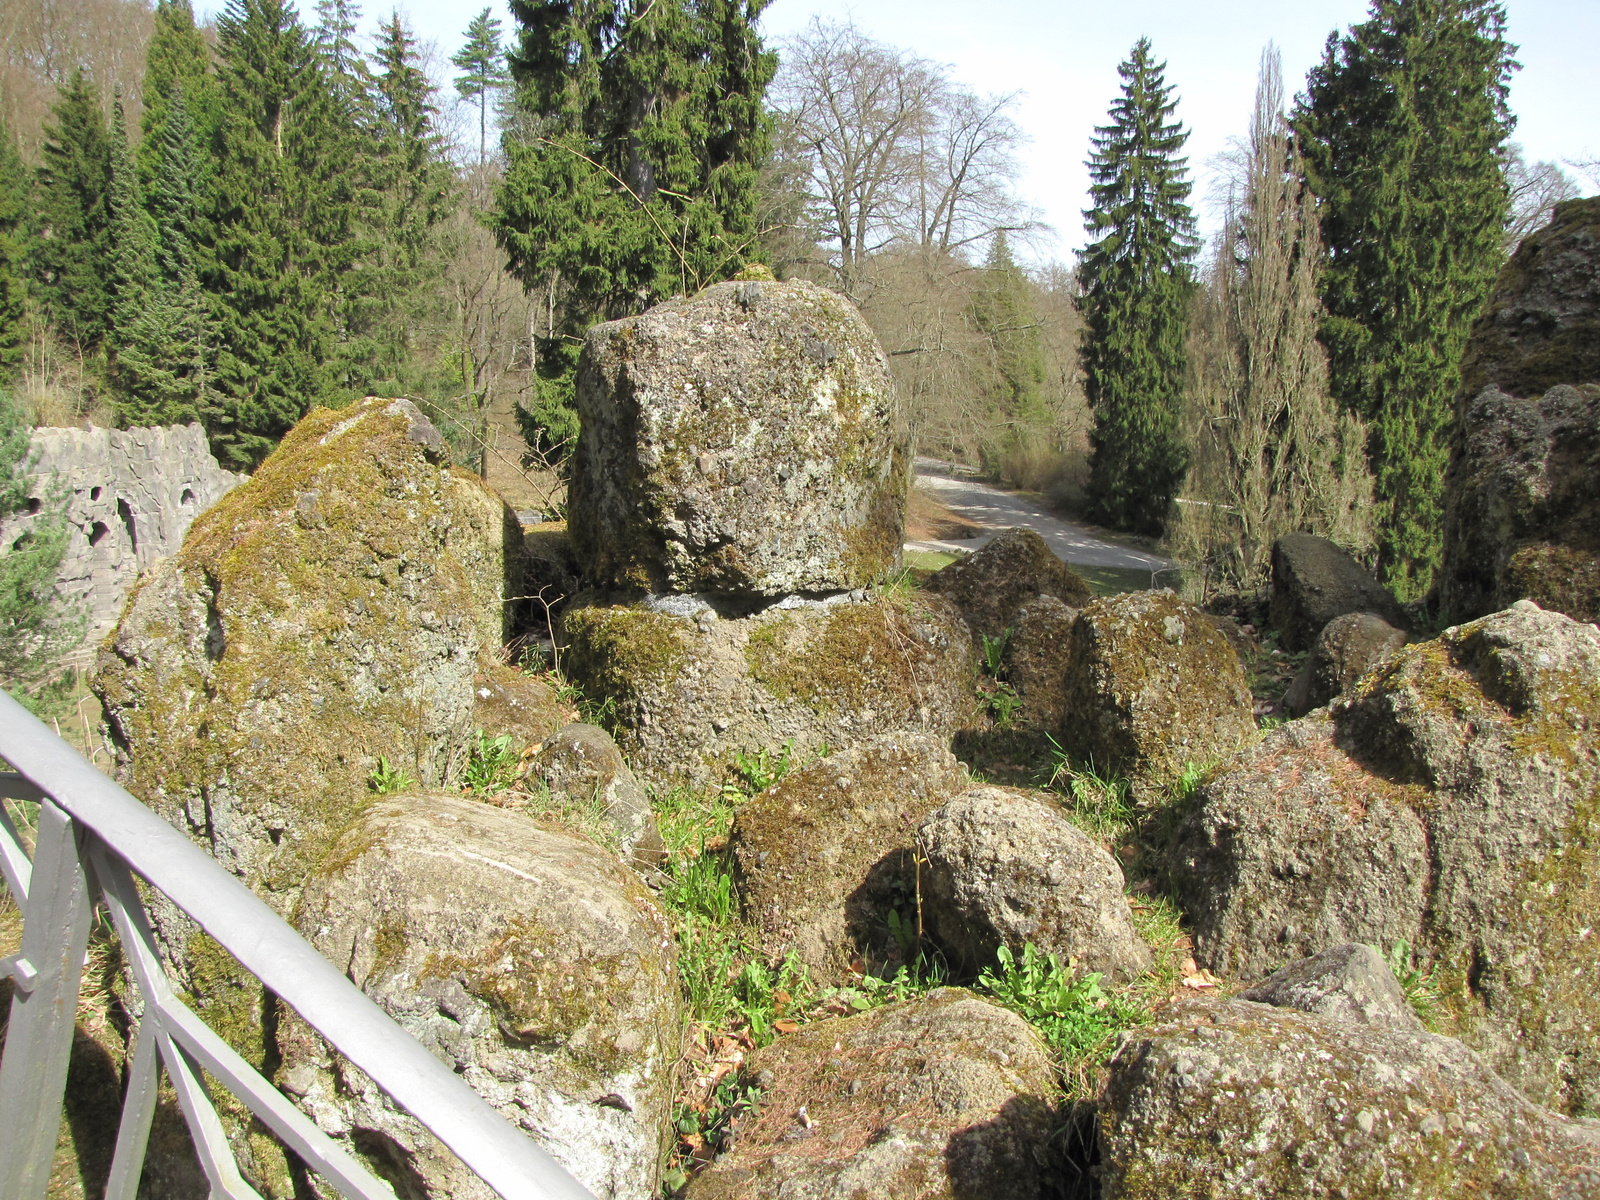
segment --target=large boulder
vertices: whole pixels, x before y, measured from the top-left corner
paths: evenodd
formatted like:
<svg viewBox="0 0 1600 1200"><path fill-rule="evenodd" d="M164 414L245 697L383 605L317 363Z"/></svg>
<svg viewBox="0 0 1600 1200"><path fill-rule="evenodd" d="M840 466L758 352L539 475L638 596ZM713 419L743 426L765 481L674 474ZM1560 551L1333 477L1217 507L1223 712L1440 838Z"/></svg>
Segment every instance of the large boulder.
<svg viewBox="0 0 1600 1200"><path fill-rule="evenodd" d="M475 680L474 726L488 738L510 737L512 748L519 753L540 746L575 715L572 710L545 681L492 661L481 668Z"/></svg>
<svg viewBox="0 0 1600 1200"><path fill-rule="evenodd" d="M1252 980L1336 942L1409 943L1430 965L1441 997L1435 1020L1484 1054L1493 1067L1538 1103L1576 1113L1600 1113L1600 997L1591 985L1600 970L1600 940L1589 934L1590 918L1600 907L1600 745L1600 630L1525 602L1406 649L1363 682L1354 696L1279 730L1200 790L1171 851L1172 880L1193 923L1196 959L1213 971Z"/></svg>
<svg viewBox="0 0 1600 1200"><path fill-rule="evenodd" d="M1270 620L1285 650L1296 652L1311 649L1320 631L1334 618L1353 612L1372 612L1396 628L1406 625L1405 616L1391 594L1345 550L1327 539L1307 533L1291 533L1278 538L1272 549Z"/></svg>
<svg viewBox="0 0 1600 1200"><path fill-rule="evenodd" d="M880 735L794 771L743 806L736 815L728 838L740 895L763 954L774 961L793 953L819 983L842 982L854 963L885 972L904 960L909 949L888 922L898 920L903 932L916 930L917 865L916 830L922 818L968 784L964 771L941 739L917 732Z"/></svg>
<svg viewBox="0 0 1600 1200"><path fill-rule="evenodd" d="M1487 387L1467 405L1454 442L1446 483L1445 544L1439 587L1441 607L1456 620L1476 617L1526 598L1584 621L1600 620L1600 385L1556 386L1537 399L1511 396L1494 386Z"/></svg>
<svg viewBox="0 0 1600 1200"><path fill-rule="evenodd" d="M706 786L726 778L738 754L774 750L789 742L802 757L888 731L915 730L946 739L973 721L973 652L966 625L944 597L914 594L828 602L786 601L749 618L721 619L709 604L691 597L625 605L585 604L569 608L562 618L567 643L562 664L592 703L609 707L618 742L646 784Z"/></svg>
<svg viewBox="0 0 1600 1200"><path fill-rule="evenodd" d="M1139 976L1150 966L1150 954L1134 928L1121 870L1109 854L1046 801L1000 788L980 787L962 792L929 815L917 830L916 841L926 860L922 875L923 907L929 932L957 967L972 976L994 963L998 948L1004 945L1020 957L1027 943L1121 982Z"/></svg>
<svg viewBox="0 0 1600 1200"><path fill-rule="evenodd" d="M1415 1033L1425 1032L1423 1025L1385 959L1372 946L1354 943L1342 943L1285 967L1254 988L1241 992L1238 998L1322 1015L1333 1019L1369 1025L1378 1025Z"/></svg>
<svg viewBox="0 0 1600 1200"><path fill-rule="evenodd" d="M1080 611L1073 628L1065 688L1061 741L1067 752L1101 772L1129 776L1137 786L1157 785L1179 776L1189 764L1200 766L1228 757L1256 738L1252 699L1237 654L1206 615L1165 590L1131 593L1097 600Z"/></svg>
<svg viewBox="0 0 1600 1200"><path fill-rule="evenodd" d="M927 590L946 595L958 606L971 629L975 640L1000 637L1017 624L1017 609L1040 596L1051 595L1072 608L1081 608L1094 598L1088 584L1051 550L1041 535L1027 528L1014 527L1003 532L973 554L958 559L930 577L924 585Z"/></svg>
<svg viewBox="0 0 1600 1200"><path fill-rule="evenodd" d="M1351 691L1362 676L1390 658L1407 643L1407 635L1373 613L1357 612L1344 614L1329 621L1317 637L1310 654L1290 685L1282 701L1283 709L1292 717L1299 717Z"/></svg>
<svg viewBox="0 0 1600 1200"><path fill-rule="evenodd" d="M1531 399L1560 384L1574 385L1600 383L1600 196L1557 204L1548 225L1524 239L1497 279L1485 309L1475 324L1462 357L1460 396L1469 400L1491 385L1515 397Z"/></svg>
<svg viewBox="0 0 1600 1200"><path fill-rule="evenodd" d="M426 786L449 784L466 760L476 721L476 676L501 648L506 549L521 538L509 509L475 477L452 469L439 432L407 401L369 399L342 410L317 409L298 424L249 481L231 491L193 524L179 552L145 577L100 655L96 684L118 752L120 777L133 793L204 846L284 913L289 911L301 880L368 797L367 779L382 758Z"/></svg>
<svg viewBox="0 0 1600 1200"><path fill-rule="evenodd" d="M602 727L576 721L559 729L543 744L531 768L548 789L554 807L589 808L615 840L620 855L640 867L658 866L664 859L667 851L647 796L613 740Z"/></svg>
<svg viewBox="0 0 1600 1200"><path fill-rule="evenodd" d="M903 437L895 428L892 383L878 340L845 298L809 283L746 280L715 285L690 298L662 303L641 316L596 326L589 333L579 365L575 402L583 425L572 460L569 494L570 532L579 560L597 586L657 593L709 593L774 597L795 593L826 593L864 587L900 561L909 461Z"/></svg>
<svg viewBox="0 0 1600 1200"><path fill-rule="evenodd" d="M1112 1062L1099 1110L1102 1200L1164 1200L1168 1197L1227 1197L1231 1200L1382 1200L1400 1195L1445 1200L1478 1200L1482 1197L1593 1197L1600 1188L1600 1129L1590 1122L1563 1119L1530 1103L1459 1041L1422 1032L1368 1025L1241 1001L1191 1000L1164 1010L1160 1022L1126 1037Z"/></svg>
<svg viewBox="0 0 1600 1200"><path fill-rule="evenodd" d="M302 933L405 1029L455 1070L504 1117L536 1139L582 1183L603 1200L645 1200L658 1196L683 1018L670 925L634 875L594 844L486 804L438 793L385 797L340 837L304 891L296 922ZM425 1130L290 1014L280 1037L283 1058L276 1078L328 1132L378 1164L379 1174L406 1179L416 1200L488 1200L489 1193Z"/></svg>
<svg viewBox="0 0 1600 1200"><path fill-rule="evenodd" d="M1020 706L1014 720L1021 727L1052 733L1059 730L1065 713L1066 680L1073 628L1078 612L1053 595L1040 594L1016 611L1011 639L1007 649L1005 677L1018 695Z"/></svg>
<svg viewBox="0 0 1600 1200"><path fill-rule="evenodd" d="M1035 1031L1021 1017L959 989L939 989L920 999L807 1026L752 1056L744 1077L764 1090L760 1115L740 1122L734 1146L689 1185L689 1200L848 1200L855 1197L915 1197L919 1200L1034 1200L1051 1192L1056 1082L1051 1057Z"/></svg>

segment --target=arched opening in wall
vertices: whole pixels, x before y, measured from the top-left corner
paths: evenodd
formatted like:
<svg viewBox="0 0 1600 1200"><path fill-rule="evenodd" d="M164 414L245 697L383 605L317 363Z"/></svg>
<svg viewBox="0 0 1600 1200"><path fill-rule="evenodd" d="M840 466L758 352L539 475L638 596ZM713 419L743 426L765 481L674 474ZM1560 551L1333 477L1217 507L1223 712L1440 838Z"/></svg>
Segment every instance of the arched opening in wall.
<svg viewBox="0 0 1600 1200"><path fill-rule="evenodd" d="M137 551L138 545L136 528L131 508L125 499L119 498L117 502L117 513L127 532L132 550Z"/></svg>
<svg viewBox="0 0 1600 1200"><path fill-rule="evenodd" d="M91 547L98 546L108 532L108 526L103 522L98 521L93 523L88 535L88 542Z"/></svg>
<svg viewBox="0 0 1600 1200"><path fill-rule="evenodd" d="M42 510L42 500L37 497L30 497L27 502L26 510L29 515L36 515Z"/></svg>
<svg viewBox="0 0 1600 1200"><path fill-rule="evenodd" d="M180 505L192 505L195 501L195 494L191 488L185 487L181 493L180 500Z"/></svg>
<svg viewBox="0 0 1600 1200"><path fill-rule="evenodd" d="M102 491L102 487L96 486L90 489L89 497L91 501L99 501Z"/></svg>

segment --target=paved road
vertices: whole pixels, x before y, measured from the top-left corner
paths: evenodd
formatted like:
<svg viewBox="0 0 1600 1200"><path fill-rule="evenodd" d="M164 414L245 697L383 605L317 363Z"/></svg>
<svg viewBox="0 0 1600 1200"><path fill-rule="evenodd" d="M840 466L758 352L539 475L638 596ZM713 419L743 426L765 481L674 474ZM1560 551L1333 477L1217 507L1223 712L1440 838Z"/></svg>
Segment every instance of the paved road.
<svg viewBox="0 0 1600 1200"><path fill-rule="evenodd" d="M1094 538L1083 528L1039 509L1026 499L959 475L952 475L946 463L919 457L916 462L917 482L954 511L997 532L1017 525L1037 531L1061 558L1071 564L1095 567L1120 567L1155 571L1172 567L1171 562L1156 555L1129 549ZM908 548L930 550L975 550L994 537L993 531L974 538L957 541L908 541Z"/></svg>

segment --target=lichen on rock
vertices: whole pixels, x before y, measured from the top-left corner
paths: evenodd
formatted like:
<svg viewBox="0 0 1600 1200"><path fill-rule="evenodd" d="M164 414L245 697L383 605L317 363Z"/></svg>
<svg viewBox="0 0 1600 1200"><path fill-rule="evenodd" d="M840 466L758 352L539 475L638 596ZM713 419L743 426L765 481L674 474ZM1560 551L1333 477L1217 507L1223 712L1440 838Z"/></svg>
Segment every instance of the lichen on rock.
<svg viewBox="0 0 1600 1200"><path fill-rule="evenodd" d="M1052 596L1070 608L1081 608L1094 598L1088 583L1059 558L1037 532L1016 526L1002 532L976 552L956 560L930 577L924 585L927 590L948 596L963 613L977 643L983 638L999 638L1016 625L1017 610L1040 596Z"/></svg>

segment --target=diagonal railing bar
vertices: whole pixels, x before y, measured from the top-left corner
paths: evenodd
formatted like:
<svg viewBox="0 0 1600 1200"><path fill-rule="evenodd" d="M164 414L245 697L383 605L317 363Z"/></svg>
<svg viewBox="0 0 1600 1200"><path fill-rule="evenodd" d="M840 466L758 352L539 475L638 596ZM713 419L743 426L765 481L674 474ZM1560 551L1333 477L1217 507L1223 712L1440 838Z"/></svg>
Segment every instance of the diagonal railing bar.
<svg viewBox="0 0 1600 1200"><path fill-rule="evenodd" d="M94 895L104 896L143 1004L106 1200L132 1200L137 1191L163 1067L175 1092L215 1198L259 1199L242 1177L204 1083L207 1076L226 1088L314 1170L352 1200L392 1200L393 1192L318 1127L183 1004L165 974L134 877L164 894L406 1112L418 1120L503 1200L594 1200L549 1154L491 1108L471 1087L399 1026L225 868L112 781L7 695L0 691L0 754L19 774L0 776L0 796L40 801L37 848L31 861L14 822L0 809L0 867L24 914L23 950L0 964L16 983L0 1073L0 1195L7 1200L43 1200L53 1158Z"/></svg>

